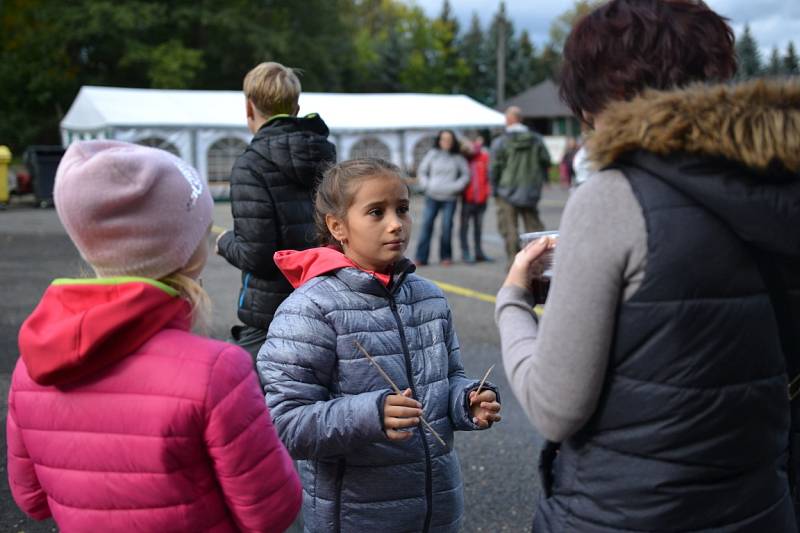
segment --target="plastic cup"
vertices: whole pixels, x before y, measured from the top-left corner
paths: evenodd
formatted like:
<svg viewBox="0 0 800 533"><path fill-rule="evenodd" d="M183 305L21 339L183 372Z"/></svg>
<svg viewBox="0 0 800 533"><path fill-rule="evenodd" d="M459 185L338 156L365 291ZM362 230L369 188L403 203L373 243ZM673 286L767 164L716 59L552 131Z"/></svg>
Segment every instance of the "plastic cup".
<svg viewBox="0 0 800 533"><path fill-rule="evenodd" d="M554 249L550 248L534 263L531 275L532 281L531 286L536 304L544 304L547 298L553 273L554 253ZM558 240L559 231L542 231L520 234L519 241L522 249L531 242L543 237L547 237Z"/></svg>
<svg viewBox="0 0 800 533"><path fill-rule="evenodd" d="M543 237L549 237L557 240L559 233L558 231L542 231L538 232L534 232L521 234L519 238L520 246L522 249L529 243ZM537 262L543 267L542 277L551 278L554 258L554 250L551 248L542 255Z"/></svg>

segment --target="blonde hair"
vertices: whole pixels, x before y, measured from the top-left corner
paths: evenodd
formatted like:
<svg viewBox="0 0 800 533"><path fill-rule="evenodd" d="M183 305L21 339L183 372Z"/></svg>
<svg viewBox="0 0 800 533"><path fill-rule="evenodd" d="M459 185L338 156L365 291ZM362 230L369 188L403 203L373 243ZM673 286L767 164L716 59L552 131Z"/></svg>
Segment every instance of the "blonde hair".
<svg viewBox="0 0 800 533"><path fill-rule="evenodd" d="M191 307L192 327L195 331L203 334L207 334L211 323L212 304L209 295L203 288L198 281L180 272L175 272L159 280L161 282L179 292L180 296L189 301Z"/></svg>
<svg viewBox="0 0 800 533"><path fill-rule="evenodd" d="M299 96L301 91L301 83L292 69L275 62L263 62L250 70L244 78L243 87L245 95L252 103L258 112L265 117L281 114L296 114Z"/></svg>
<svg viewBox="0 0 800 533"><path fill-rule="evenodd" d="M189 263L180 269L160 279L159 281L174 289L189 302L191 307L192 329L204 335L208 334L211 323L212 303L210 297L199 282L192 277L185 274L185 272L200 271L205 264L206 258L197 258L194 252ZM207 239L213 226L209 225L207 236L197 245L197 250L204 246L209 246Z"/></svg>

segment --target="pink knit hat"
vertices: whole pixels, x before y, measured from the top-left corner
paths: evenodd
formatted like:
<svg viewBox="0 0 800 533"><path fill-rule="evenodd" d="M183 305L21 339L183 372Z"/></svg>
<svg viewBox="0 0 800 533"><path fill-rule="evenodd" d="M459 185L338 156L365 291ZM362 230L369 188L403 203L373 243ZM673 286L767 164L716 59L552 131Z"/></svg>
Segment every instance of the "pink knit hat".
<svg viewBox="0 0 800 533"><path fill-rule="evenodd" d="M207 186L194 169L180 159L162 150L116 141L84 141L71 144L62 158L57 171L54 190L54 202L61 222L83 257L101 277L136 276L159 279L184 267L205 236L211 222L213 202Z"/></svg>

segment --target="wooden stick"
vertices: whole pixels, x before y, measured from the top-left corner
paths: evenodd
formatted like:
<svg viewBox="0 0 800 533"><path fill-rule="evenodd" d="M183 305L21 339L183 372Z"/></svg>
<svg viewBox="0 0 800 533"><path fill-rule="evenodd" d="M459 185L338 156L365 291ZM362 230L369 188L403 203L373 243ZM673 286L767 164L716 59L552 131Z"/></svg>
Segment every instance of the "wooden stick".
<svg viewBox="0 0 800 533"><path fill-rule="evenodd" d="M356 346L375 367L387 383L391 386L395 393L402 396L403 393L387 373L382 368L377 362L358 341L354 341ZM447 448L447 444L434 428L430 425L424 417L420 414L419 418L421 422L434 436L445 448Z"/></svg>
<svg viewBox="0 0 800 533"><path fill-rule="evenodd" d="M479 395L486 380L491 372L495 366L494 364L489 367L489 368L484 375L481 381L480 382L479 386L476 390L476 396Z"/></svg>

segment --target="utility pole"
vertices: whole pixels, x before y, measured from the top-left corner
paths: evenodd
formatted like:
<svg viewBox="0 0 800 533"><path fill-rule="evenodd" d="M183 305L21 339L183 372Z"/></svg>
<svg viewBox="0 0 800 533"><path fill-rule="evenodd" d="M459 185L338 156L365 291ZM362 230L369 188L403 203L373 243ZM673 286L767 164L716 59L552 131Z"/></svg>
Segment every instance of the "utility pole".
<svg viewBox="0 0 800 533"><path fill-rule="evenodd" d="M497 107L502 109L505 102L505 89L506 67L506 26L505 3L501 1L498 15L497 34L497 72Z"/></svg>

